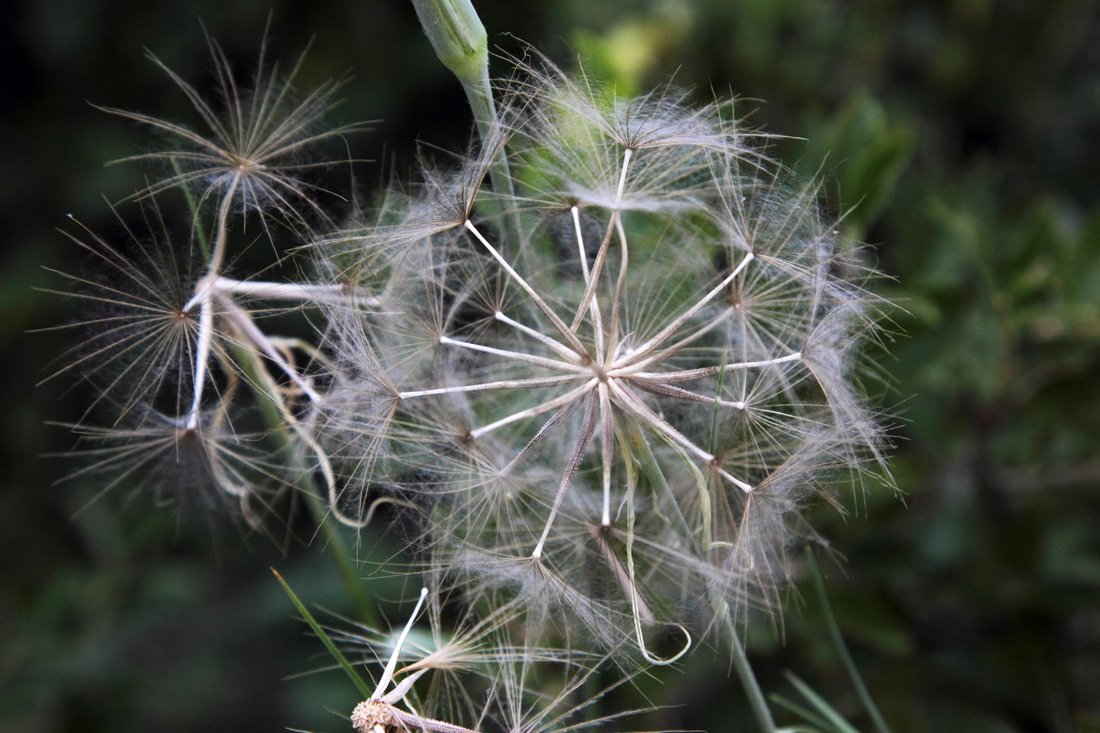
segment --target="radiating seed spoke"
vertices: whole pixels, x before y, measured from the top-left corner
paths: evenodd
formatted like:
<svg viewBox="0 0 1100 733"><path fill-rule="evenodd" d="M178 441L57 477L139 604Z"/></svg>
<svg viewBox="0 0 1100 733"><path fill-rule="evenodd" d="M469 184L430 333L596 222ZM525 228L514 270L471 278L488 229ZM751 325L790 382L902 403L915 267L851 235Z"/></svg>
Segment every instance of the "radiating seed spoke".
<svg viewBox="0 0 1100 733"><path fill-rule="evenodd" d="M573 450L561 481L547 521L541 536L532 554L532 558L539 559L553 522L558 512L565 493L578 469L586 451L590 440L594 432L597 413L597 402L590 393L587 400L585 414L580 431L574 444Z"/></svg>
<svg viewBox="0 0 1100 733"><path fill-rule="evenodd" d="M536 434L509 462L501 471L502 476L507 474L518 461L549 434L557 425L566 420L574 413L580 404L580 400L574 400L561 410L552 415L543 425Z"/></svg>
<svg viewBox="0 0 1100 733"><path fill-rule="evenodd" d="M721 367L715 366L684 370L680 370L665 372L651 372L635 371L635 367L617 368L608 371L608 376L613 379L646 380L658 382L688 381L716 375Z"/></svg>
<svg viewBox="0 0 1100 733"><path fill-rule="evenodd" d="M651 364L660 362L674 355L684 348L708 333L727 319L734 313L734 309L727 309L707 323L678 341L667 347L657 351L641 362L633 366L644 368ZM622 354L616 361L617 364L629 364L637 349L632 349Z"/></svg>
<svg viewBox="0 0 1100 733"><path fill-rule="evenodd" d="M602 477L603 499L601 517L601 525L605 527L610 526L611 471L613 460L613 449L614 427L611 403L607 383L600 383L598 388L600 403L600 416L602 428L601 443Z"/></svg>
<svg viewBox="0 0 1100 733"><path fill-rule="evenodd" d="M405 399L436 395L451 394L500 389L518 389L553 386L577 381L584 378L582 374L572 374L554 377L505 380L415 391L398 392L397 397L401 399Z"/></svg>
<svg viewBox="0 0 1100 733"><path fill-rule="evenodd" d="M544 334L521 323L511 318L499 311L494 314L496 319L521 331L541 342L560 355L567 359L572 363L579 364L581 360L580 356L566 346Z"/></svg>
<svg viewBox="0 0 1100 733"><path fill-rule="evenodd" d="M584 315L591 307L602 268L606 258L611 238L614 231L614 220L609 223L593 264L586 288L575 314L574 319L570 326L570 331L575 332L583 319ZM602 341L602 328L597 330L596 341ZM598 312L598 304L595 311Z"/></svg>
<svg viewBox="0 0 1100 733"><path fill-rule="evenodd" d="M599 381L594 378L584 384L554 399L515 413L470 432L471 437L476 438L498 428L516 421L540 415L562 407L581 396L591 391Z"/></svg>
<svg viewBox="0 0 1100 733"><path fill-rule="evenodd" d="M739 409L744 409L745 405L744 401L729 401L714 397L709 397L671 385L654 382L648 380L633 378L629 382L641 389L657 395L675 397L700 402Z"/></svg>
<svg viewBox="0 0 1100 733"><path fill-rule="evenodd" d="M721 282L698 301L670 323L656 335L647 341L631 354L623 366L639 361L648 356L658 347L674 335L678 329L719 294L754 259L752 252L746 254L744 258Z"/></svg>
<svg viewBox="0 0 1100 733"><path fill-rule="evenodd" d="M579 354L587 353L585 348L576 336L557 315L537 292L511 266L497 250L493 247L471 221L467 220L464 225L497 261L509 276L526 292L559 332Z"/></svg>
<svg viewBox="0 0 1100 733"><path fill-rule="evenodd" d="M516 351L495 348L472 342L464 341L443 336L439 338L439 344L451 345L492 354L511 359L562 371L587 375L592 373L590 369L579 365L545 357L538 356Z"/></svg>
<svg viewBox="0 0 1100 733"><path fill-rule="evenodd" d="M730 474L717 464L716 457L696 445L649 408L646 404L618 380L612 379L607 381L613 393L619 398L618 404L652 429L666 436L700 458L722 476L747 493L752 493L754 487Z"/></svg>

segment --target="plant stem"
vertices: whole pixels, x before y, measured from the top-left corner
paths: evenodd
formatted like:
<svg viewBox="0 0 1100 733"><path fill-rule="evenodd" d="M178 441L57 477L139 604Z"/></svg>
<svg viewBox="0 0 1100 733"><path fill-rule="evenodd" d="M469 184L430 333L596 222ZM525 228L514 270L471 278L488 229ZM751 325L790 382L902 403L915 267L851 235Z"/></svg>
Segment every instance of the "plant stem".
<svg viewBox="0 0 1100 733"><path fill-rule="evenodd" d="M776 733L777 729L763 693L756 679L736 629L730 624L730 633L733 663L739 679L746 694L760 729L766 733Z"/></svg>
<svg viewBox="0 0 1100 733"><path fill-rule="evenodd" d="M260 361L258 354L235 342L232 346L238 364L246 376L276 449L287 468L294 474L296 487L305 495L307 505L325 539L327 548L336 565L342 581L357 610L359 617L369 625L377 625L377 619L373 604L363 588L354 562L336 524L329 515L317 490L309 469L305 466L299 449L287 433L288 427L281 408L272 395L277 394L277 386ZM203 255L210 260L212 274L223 255L217 249L224 250L225 222L228 215L228 202L237 184L236 177L219 211L218 224L218 239L213 257L209 251L209 244L200 226L197 202L185 186L183 191L191 215L196 222L193 232L197 236ZM178 171L178 164L173 160L173 167Z"/></svg>
<svg viewBox="0 0 1100 733"><path fill-rule="evenodd" d="M624 421L624 433L641 470L648 480L653 492L663 500L667 508L668 518L676 524L676 529L682 533L685 540L695 544L695 534L690 528L681 510L677 499L652 451L644 432L636 420Z"/></svg>
<svg viewBox="0 0 1100 733"><path fill-rule="evenodd" d="M305 464L298 445L288 433L289 429L280 406L272 395L276 393L277 385L259 361L259 355L241 345L234 345L234 357L246 376L278 454L294 478L294 483L304 496L306 503L325 541L325 546L336 565L342 581L361 619L370 627L378 624L373 604L362 586L355 563L336 522L331 518L317 489L310 471Z"/></svg>
<svg viewBox="0 0 1100 733"><path fill-rule="evenodd" d="M490 173L494 191L501 195L513 196L514 192L506 154L493 130L496 113L488 67L488 47L486 30L470 0L412 0L422 26L441 62L454 73L463 86L473 113L483 145L497 145L497 149L492 152L494 161Z"/></svg>
<svg viewBox="0 0 1100 733"><path fill-rule="evenodd" d="M204 261L208 261L210 256L209 247L209 243L205 233L199 225L198 212L198 205L191 191L188 186L181 186L180 188L186 201L188 208L195 223L192 229L192 236L197 239ZM170 159L172 168L176 176L183 176L183 171L175 157Z"/></svg>
<svg viewBox="0 0 1100 733"><path fill-rule="evenodd" d="M806 545L806 553L816 591L823 610L832 642L856 690L878 733L891 733L890 729L869 692L846 646L828 600L822 576L818 567L811 547Z"/></svg>

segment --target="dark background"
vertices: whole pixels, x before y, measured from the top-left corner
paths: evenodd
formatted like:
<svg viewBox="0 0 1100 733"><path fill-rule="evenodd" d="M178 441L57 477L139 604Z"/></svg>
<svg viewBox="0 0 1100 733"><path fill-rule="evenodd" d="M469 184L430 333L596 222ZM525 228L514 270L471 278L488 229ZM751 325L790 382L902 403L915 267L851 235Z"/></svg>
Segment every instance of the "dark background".
<svg viewBox="0 0 1100 733"><path fill-rule="evenodd" d="M752 123L780 135L771 152L797 171L826 176L828 202L889 278L879 289L895 302L892 353L883 361L885 409L900 417L893 468L903 502L881 487L846 503L852 514L812 513L811 520L846 562L825 565L834 610L872 693L895 731L1100 731L1100 81L1100 15L1095 0L882 0L610 1L486 2L477 3L493 44L513 54L527 41L566 67L579 51L589 71L629 92L669 81L695 89L699 100L736 94ZM212 78L200 19L242 70L256 57L271 9L270 54L289 64L315 35L300 86L354 72L334 121L381 120L352 144L361 192L415 165L416 140L458 150L470 136L470 121L462 91L435 58L406 2L386 1L288 3L41 0L0 5L0 237L0 383L5 389L0 407L0 731L342 730L356 693L338 672L284 679L327 663L266 569L278 564L305 599L339 612L348 605L319 547L279 548L214 519L191 518L118 490L72 519L97 488L80 480L54 485L77 466L61 454L73 444L62 424L78 419L90 397L63 377L36 387L69 344L70 332L40 330L76 319L71 302L48 291L65 283L45 268L79 272L79 251L54 228L73 230L68 212L97 233L117 228L108 205L144 185L138 165L103 167L103 162L150 149L151 141L134 125L94 110L88 102L192 121L185 97L141 53L145 46L199 88ZM780 630L755 625L749 649L765 690L795 697L784 669L801 676L862 729L869 725L828 641L809 585L798 582ZM719 654L705 648L653 693L655 703L680 706L655 717L649 727L753 730L750 715ZM372 588L381 599L398 597L399 589L381 581Z"/></svg>

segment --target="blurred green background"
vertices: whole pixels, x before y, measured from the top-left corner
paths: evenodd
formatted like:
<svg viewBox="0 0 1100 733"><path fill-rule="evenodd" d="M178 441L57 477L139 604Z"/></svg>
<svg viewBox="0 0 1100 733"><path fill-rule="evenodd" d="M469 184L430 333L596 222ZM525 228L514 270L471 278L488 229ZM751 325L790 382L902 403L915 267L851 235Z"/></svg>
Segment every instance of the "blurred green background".
<svg viewBox="0 0 1100 733"><path fill-rule="evenodd" d="M811 520L845 562L824 564L835 613L872 693L895 731L1100 731L1100 11L1095 0L732 0L482 2L477 2L492 42L507 54L529 42L566 67L579 52L589 72L629 92L669 81L694 90L700 100L735 94L752 124L779 135L772 154L805 175L825 175L829 204L887 277L880 290L896 304L890 357L883 358L883 405L899 419L892 465L904 502L882 487L848 501L847 519L824 509ZM317 547L277 548L234 527L153 508L148 498L113 492L73 519L97 487L77 481L53 485L77 465L55 455L73 444L62 424L76 420L91 397L64 378L35 388L68 345L65 332L35 331L75 319L66 300L41 289L64 286L47 268L80 272L79 251L54 228L72 228L67 212L99 233L118 228L104 200L118 200L142 185L140 169L101 163L150 148L135 126L97 112L89 102L191 120L184 98L141 53L144 46L200 87L212 72L199 18L244 70L255 59L270 8L272 56L289 62L316 36L301 84L354 72L338 121L381 120L351 142L361 190L415 165L416 140L455 149L469 140L470 120L462 91L436 61L411 8L402 0L257 4L232 0L40 0L0 5L0 138L6 142L0 161L0 372L3 382L0 500L0 731L342 730L355 693L338 673L283 679L326 663L266 569L277 564L304 598L339 613L348 607L326 559ZM764 689L794 697L785 669L803 678L863 730L869 724L825 634L809 584L793 588L782 628L756 624L749 649ZM754 730L749 713L721 655L704 648L679 672L649 691L655 703L680 706L652 717L651 729ZM382 580L374 588L381 599L398 598L400 588Z"/></svg>

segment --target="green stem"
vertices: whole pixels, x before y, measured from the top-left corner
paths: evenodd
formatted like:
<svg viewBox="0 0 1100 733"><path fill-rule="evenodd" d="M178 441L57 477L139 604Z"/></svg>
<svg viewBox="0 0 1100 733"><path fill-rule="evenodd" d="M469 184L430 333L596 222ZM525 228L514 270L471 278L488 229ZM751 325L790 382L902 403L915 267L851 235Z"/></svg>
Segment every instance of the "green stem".
<svg viewBox="0 0 1100 733"><path fill-rule="evenodd" d="M490 175L494 191L499 195L513 196L514 191L505 149L497 143L498 138L493 132L496 111L489 74L487 33L470 0L412 0L422 26L441 62L454 73L463 86L473 113L483 145L496 145Z"/></svg>
<svg viewBox="0 0 1100 733"><path fill-rule="evenodd" d="M329 514L313 480L312 473L306 465L298 445L289 434L289 429L280 407L274 397L277 385L260 362L258 354L240 345L234 345L234 356L248 380L273 443L282 461L292 473L296 487L300 490L325 542L325 546L336 565L343 584L354 604L360 618L369 626L376 626L378 622L374 609L374 605L361 584L357 568L338 525Z"/></svg>
<svg viewBox="0 0 1100 733"><path fill-rule="evenodd" d="M180 190L182 191L195 224L193 227L192 234L198 241L204 261L209 261L209 244L205 233L199 225L201 223L198 217L198 208L197 203L189 187L181 185ZM182 176L182 169L177 160L173 157L171 163L174 173L178 176Z"/></svg>
<svg viewBox="0 0 1100 733"><path fill-rule="evenodd" d="M815 588L824 613L831 640L841 659L856 690L878 733L891 733L890 729L870 694L846 646L828 600L822 576L818 567L811 547L807 545L805 549Z"/></svg>
<svg viewBox="0 0 1100 733"><path fill-rule="evenodd" d="M747 696L755 717L760 728L767 733L776 733L777 729L763 693L756 679L736 628L730 628L730 635L734 668Z"/></svg>
<svg viewBox="0 0 1100 733"><path fill-rule="evenodd" d="M685 539L694 545L694 536L681 510L675 494L669 485L642 429L636 420L625 420L625 432L642 472L648 480L655 493L660 495L665 501L668 513Z"/></svg>
<svg viewBox="0 0 1100 733"><path fill-rule="evenodd" d="M287 468L295 475L295 484L305 497L311 513L325 539L327 548L336 565L342 581L357 610L359 617L369 625L377 625L377 619L373 604L363 588L354 562L343 537L328 513L296 445L287 433L288 427L280 406L272 395L276 393L276 386L269 373L263 367L258 354L236 343L233 347L236 360L247 378L275 447ZM194 229L204 256L212 262L206 237L200 226L197 202L185 186L184 195L191 214L196 223ZM229 205L224 201L219 213L219 238L224 240L224 227ZM236 178L230 189L230 197L236 185ZM177 162L172 160L174 169L180 171Z"/></svg>

